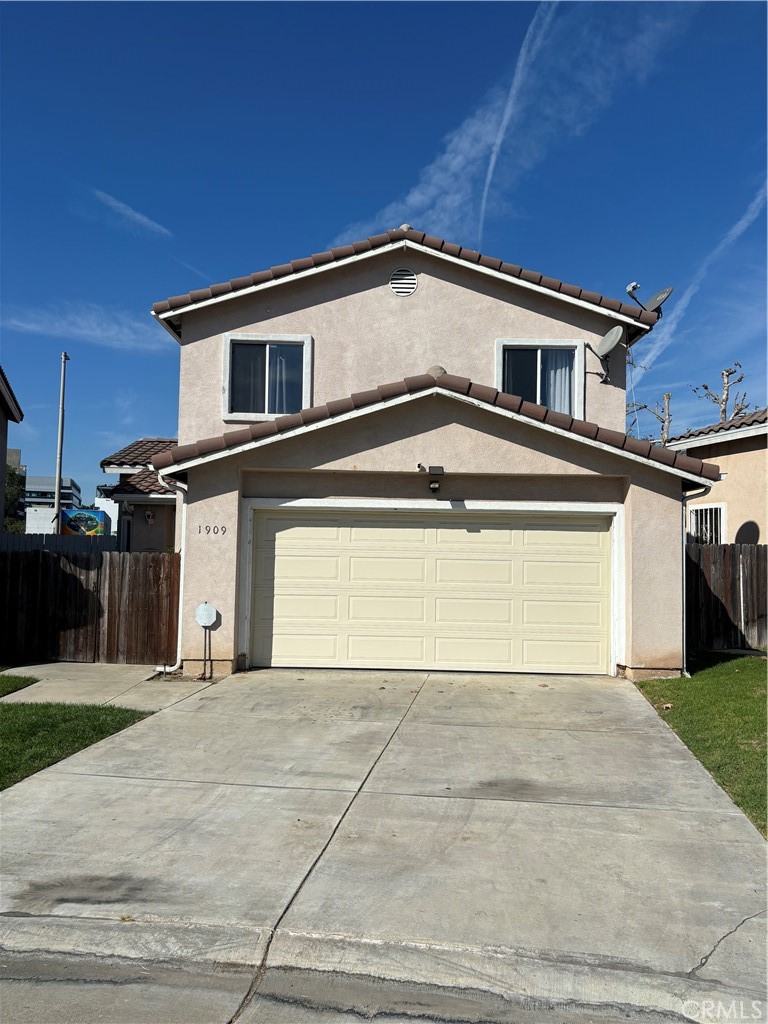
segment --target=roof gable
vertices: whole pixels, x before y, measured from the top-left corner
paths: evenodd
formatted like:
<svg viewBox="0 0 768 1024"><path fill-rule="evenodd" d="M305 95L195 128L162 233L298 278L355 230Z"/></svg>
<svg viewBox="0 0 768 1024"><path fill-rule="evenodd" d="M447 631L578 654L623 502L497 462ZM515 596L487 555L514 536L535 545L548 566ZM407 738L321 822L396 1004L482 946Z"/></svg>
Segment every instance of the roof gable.
<svg viewBox="0 0 768 1024"><path fill-rule="evenodd" d="M621 302L521 267L415 230L406 226L356 242L245 276L154 303L152 313L175 338L180 338L180 317L190 311L300 279L386 252L411 249L494 276L513 285L558 298L562 301L595 311L631 327L630 343L656 323L660 315L631 304Z"/></svg>
<svg viewBox="0 0 768 1024"><path fill-rule="evenodd" d="M711 444L716 444L742 438L768 433L768 407L766 407L720 422L690 431L669 440L668 445L676 449L682 449Z"/></svg>
<svg viewBox="0 0 768 1024"><path fill-rule="evenodd" d="M698 483L719 479L719 468L677 452L557 412L460 377L445 373L436 376L426 373L389 384L267 422L260 422L226 434L172 448L153 457L153 465L161 474L173 467L175 472L246 451L387 408L392 408L430 394L438 394L473 405L595 448L601 449Z"/></svg>

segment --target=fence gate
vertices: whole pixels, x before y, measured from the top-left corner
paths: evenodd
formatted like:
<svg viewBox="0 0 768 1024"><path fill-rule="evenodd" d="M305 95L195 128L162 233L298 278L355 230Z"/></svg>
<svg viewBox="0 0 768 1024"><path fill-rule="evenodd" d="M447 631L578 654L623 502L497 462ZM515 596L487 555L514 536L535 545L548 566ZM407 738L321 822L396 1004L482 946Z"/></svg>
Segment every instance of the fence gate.
<svg viewBox="0 0 768 1024"><path fill-rule="evenodd" d="M180 555L164 553L125 553L94 551L64 554L45 550L0 551L0 662L7 665L53 661L131 663L151 665L176 662L177 619L180 575Z"/></svg>
<svg viewBox="0 0 768 1024"><path fill-rule="evenodd" d="M768 641L766 606L768 588L768 547L764 545L715 545L687 544L686 549L686 616L687 642L689 649L762 649Z"/></svg>

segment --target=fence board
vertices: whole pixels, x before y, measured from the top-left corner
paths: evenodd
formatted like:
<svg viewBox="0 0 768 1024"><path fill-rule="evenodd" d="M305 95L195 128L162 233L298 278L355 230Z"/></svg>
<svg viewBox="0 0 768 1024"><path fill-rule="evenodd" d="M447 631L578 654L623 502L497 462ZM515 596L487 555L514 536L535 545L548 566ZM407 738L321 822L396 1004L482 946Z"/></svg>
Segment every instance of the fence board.
<svg viewBox="0 0 768 1024"><path fill-rule="evenodd" d="M687 641L689 649L763 649L768 641L768 633L766 613L768 574L768 545L710 545L688 544L686 548L686 569Z"/></svg>
<svg viewBox="0 0 768 1024"><path fill-rule="evenodd" d="M46 660L91 661L155 665L176 662L176 653L180 568L179 554L120 553L81 547L79 551L66 554L40 548L25 550L0 550L0 661L7 664L27 664Z"/></svg>
<svg viewBox="0 0 768 1024"><path fill-rule="evenodd" d="M37 550L44 550L67 555L112 551L117 550L118 543L117 536L90 537L50 534L12 534L0 533L0 552L23 552Z"/></svg>

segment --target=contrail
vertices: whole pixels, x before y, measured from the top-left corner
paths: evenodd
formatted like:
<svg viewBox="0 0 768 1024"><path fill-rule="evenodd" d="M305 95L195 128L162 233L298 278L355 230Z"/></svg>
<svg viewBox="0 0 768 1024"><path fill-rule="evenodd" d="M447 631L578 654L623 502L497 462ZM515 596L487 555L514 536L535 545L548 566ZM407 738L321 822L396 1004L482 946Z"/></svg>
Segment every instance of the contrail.
<svg viewBox="0 0 768 1024"><path fill-rule="evenodd" d="M553 3L540 3L526 33L518 56L512 81L497 134L492 146L482 195L478 229L478 247L482 248L482 239L488 196L498 157L511 120L516 108L521 89L530 68L539 52L553 20L558 4L557 0Z"/></svg>
<svg viewBox="0 0 768 1024"><path fill-rule="evenodd" d="M646 370L651 368L655 359L666 349L673 339L675 333L692 300L699 289L710 267L750 226L756 219L766 204L766 185L759 189L741 218L734 224L702 262L690 283L670 314L663 321L659 329L652 334L652 343L647 354L643 355L644 367L637 367L641 377Z"/></svg>

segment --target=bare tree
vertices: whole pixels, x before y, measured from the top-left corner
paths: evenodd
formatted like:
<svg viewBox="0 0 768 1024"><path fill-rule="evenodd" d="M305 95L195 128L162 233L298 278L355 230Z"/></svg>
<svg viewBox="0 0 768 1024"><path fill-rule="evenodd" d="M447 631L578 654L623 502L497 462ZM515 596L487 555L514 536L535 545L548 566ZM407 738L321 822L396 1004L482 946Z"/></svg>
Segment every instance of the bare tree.
<svg viewBox="0 0 768 1024"><path fill-rule="evenodd" d="M747 400L745 391L740 393L735 391L732 397L730 391L743 381L745 376L743 372L739 373L741 363L735 360L733 366L725 368L721 372L722 385L720 393L718 393L705 384L691 388L698 397L711 401L718 406L720 422L725 422L729 419L737 416L750 408L750 404ZM729 415L728 406L732 398L733 404L732 410Z"/></svg>
<svg viewBox="0 0 768 1024"><path fill-rule="evenodd" d="M661 410L657 401L652 409L647 403L632 402L627 404L627 411L628 415L636 414L630 429L637 423L637 414L642 411L647 411L660 422L660 432L659 443L665 446L669 437L672 418L671 407L672 393L665 393L662 397Z"/></svg>

